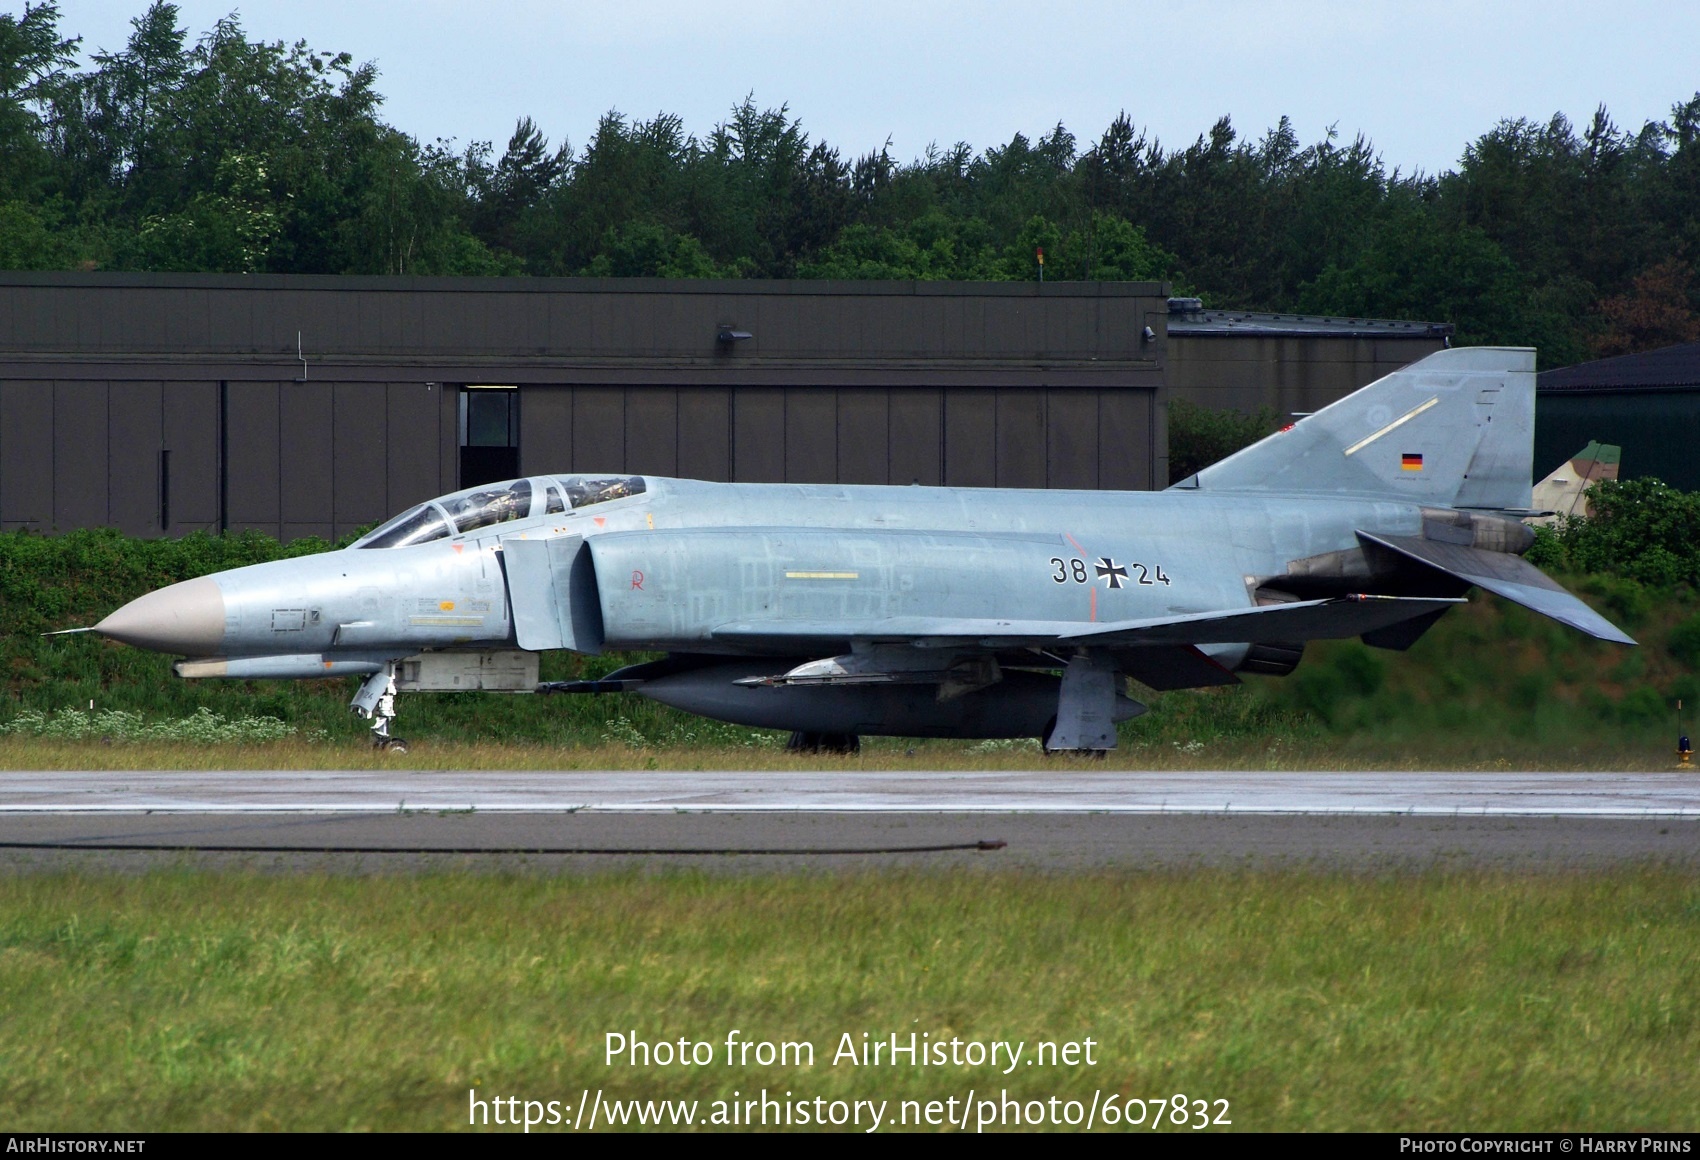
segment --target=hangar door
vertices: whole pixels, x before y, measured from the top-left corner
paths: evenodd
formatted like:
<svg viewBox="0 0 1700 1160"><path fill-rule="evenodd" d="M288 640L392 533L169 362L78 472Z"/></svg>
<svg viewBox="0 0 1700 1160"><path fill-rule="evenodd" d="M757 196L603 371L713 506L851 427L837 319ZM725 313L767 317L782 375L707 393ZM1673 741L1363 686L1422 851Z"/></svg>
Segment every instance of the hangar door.
<svg viewBox="0 0 1700 1160"><path fill-rule="evenodd" d="M726 481L1150 490L1167 484L1155 478L1156 391L1138 388L727 387L619 386L526 386L518 475L582 472L640 473Z"/></svg>

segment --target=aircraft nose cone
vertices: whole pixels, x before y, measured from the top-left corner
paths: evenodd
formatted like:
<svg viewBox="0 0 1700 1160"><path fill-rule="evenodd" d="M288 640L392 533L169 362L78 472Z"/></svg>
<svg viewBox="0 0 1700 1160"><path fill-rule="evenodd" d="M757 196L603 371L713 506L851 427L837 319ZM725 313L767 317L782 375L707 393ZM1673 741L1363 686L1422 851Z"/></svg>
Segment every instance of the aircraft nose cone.
<svg viewBox="0 0 1700 1160"><path fill-rule="evenodd" d="M123 606L94 626L95 630L106 636L131 645L156 651L191 656L209 656L219 653L225 631L225 602L223 592L212 578L203 577L171 585L145 595Z"/></svg>

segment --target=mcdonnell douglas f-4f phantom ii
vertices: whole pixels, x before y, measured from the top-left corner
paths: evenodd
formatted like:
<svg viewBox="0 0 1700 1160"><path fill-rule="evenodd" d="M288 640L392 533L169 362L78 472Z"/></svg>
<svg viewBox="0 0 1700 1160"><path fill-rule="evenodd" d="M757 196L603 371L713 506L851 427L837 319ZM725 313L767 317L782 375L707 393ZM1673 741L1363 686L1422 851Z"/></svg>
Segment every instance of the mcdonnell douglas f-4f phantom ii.
<svg viewBox="0 0 1700 1160"><path fill-rule="evenodd" d="M175 665L181 677L284 678L364 675L354 703L384 743L397 688L535 688L538 650L659 650L665 658L541 690L583 693L630 691L698 715L791 732L800 747L850 749L861 734L975 738L1038 736L1051 751L1112 749L1118 722L1143 713L1123 678L1163 690L1237 683L1237 673L1287 674L1310 639L1359 637L1370 646L1403 651L1476 586L1605 640L1635 642L1519 557L1529 546L1535 355L1524 349L1463 348L1436 352L1159 493L726 483L639 476L540 476L474 488L412 507L342 551L245 567L165 587L123 606L94 627L110 638L185 657Z"/></svg>

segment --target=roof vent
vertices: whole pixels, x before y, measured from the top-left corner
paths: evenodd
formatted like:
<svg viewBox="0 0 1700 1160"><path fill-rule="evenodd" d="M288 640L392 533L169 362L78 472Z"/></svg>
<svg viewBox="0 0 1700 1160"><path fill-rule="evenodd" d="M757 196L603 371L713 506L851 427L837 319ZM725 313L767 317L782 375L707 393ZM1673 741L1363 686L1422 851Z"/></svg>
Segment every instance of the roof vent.
<svg viewBox="0 0 1700 1160"><path fill-rule="evenodd" d="M1203 312L1204 307L1201 299L1196 297L1169 297L1167 301L1168 313L1174 314Z"/></svg>

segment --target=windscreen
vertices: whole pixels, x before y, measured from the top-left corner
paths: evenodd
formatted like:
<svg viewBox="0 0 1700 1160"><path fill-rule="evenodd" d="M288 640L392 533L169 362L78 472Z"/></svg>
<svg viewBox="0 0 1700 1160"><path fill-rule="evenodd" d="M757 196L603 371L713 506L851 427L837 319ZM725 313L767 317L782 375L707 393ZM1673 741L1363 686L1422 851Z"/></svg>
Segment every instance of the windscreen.
<svg viewBox="0 0 1700 1160"><path fill-rule="evenodd" d="M433 504L423 504L401 513L352 545L358 548L398 548L448 537L452 531L441 513Z"/></svg>
<svg viewBox="0 0 1700 1160"><path fill-rule="evenodd" d="M571 476L561 480L571 505L575 509L643 493L646 489L645 482L642 477L634 476L612 477L591 477Z"/></svg>
<svg viewBox="0 0 1700 1160"><path fill-rule="evenodd" d="M478 528L527 517L530 513L533 486L530 481L521 479L507 484L468 492L446 498L440 501L454 522L457 532L462 534Z"/></svg>

